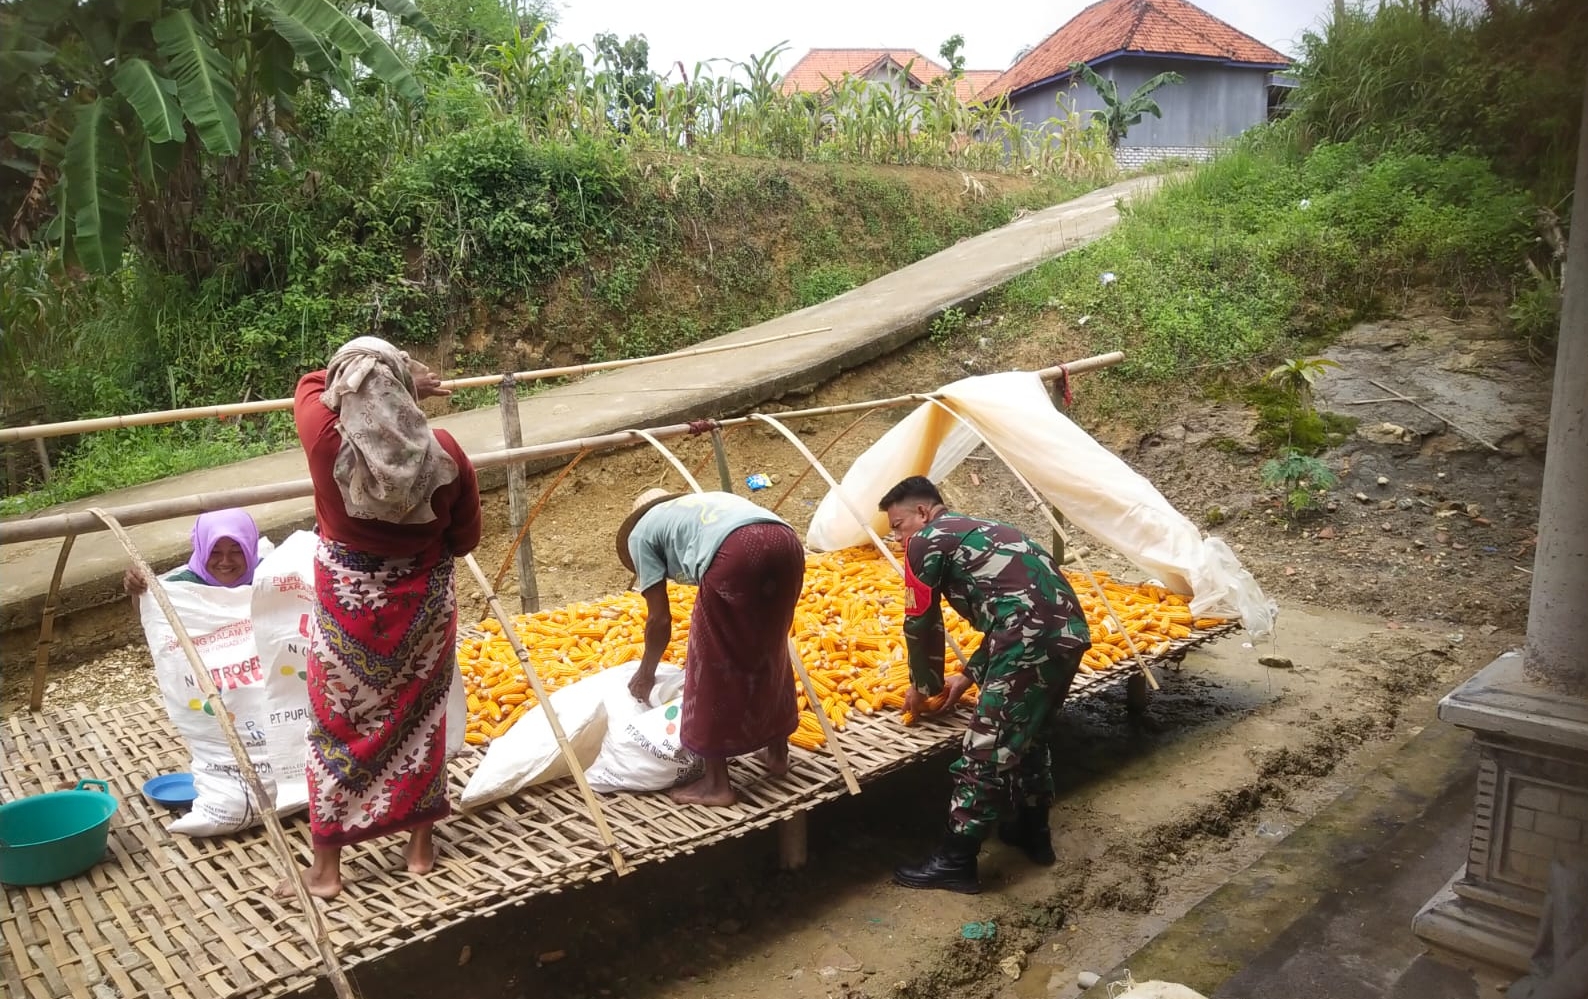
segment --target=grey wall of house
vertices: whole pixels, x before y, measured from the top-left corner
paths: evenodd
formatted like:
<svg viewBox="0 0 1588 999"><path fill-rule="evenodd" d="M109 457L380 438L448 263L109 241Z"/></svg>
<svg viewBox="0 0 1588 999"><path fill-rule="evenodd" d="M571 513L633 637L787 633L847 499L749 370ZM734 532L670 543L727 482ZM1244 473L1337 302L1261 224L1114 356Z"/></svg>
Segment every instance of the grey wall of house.
<svg viewBox="0 0 1588 999"><path fill-rule="evenodd" d="M1222 67L1211 63L1186 60L1123 57L1101 65L1099 74L1114 81L1122 98L1127 98L1135 89L1160 72L1175 71L1185 77L1185 83L1159 89L1153 96L1165 114L1161 120L1148 116L1129 131L1121 147L1208 147L1267 120L1266 70ZM1059 113L1056 98L1061 92L1088 119L1092 110L1102 108L1102 102L1093 88L1082 84L1071 89L1067 83L1050 85L1018 96L1012 103L1023 121L1035 126Z"/></svg>

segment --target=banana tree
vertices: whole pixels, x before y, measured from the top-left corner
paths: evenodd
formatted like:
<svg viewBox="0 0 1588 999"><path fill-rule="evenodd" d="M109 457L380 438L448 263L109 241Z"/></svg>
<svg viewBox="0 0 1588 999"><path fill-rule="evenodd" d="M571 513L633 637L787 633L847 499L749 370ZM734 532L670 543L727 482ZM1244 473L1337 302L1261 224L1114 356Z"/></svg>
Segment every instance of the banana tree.
<svg viewBox="0 0 1588 999"><path fill-rule="evenodd" d="M3 165L26 176L30 191L47 191L54 212L45 233L86 270L105 273L118 267L130 218L136 210L151 241L166 244L190 217L196 186L205 179L239 184L249 176L255 138L279 112L289 112L300 86L311 77L347 94L359 75L374 76L407 101L421 101L424 91L405 62L375 28L375 11L424 33L432 28L412 0L373 0L373 4L347 8L326 0L17 0L0 9L0 93L23 96L0 103L0 120L17 150ZM43 86L21 87L32 78L46 81ZM37 197L22 206L41 209Z"/></svg>
<svg viewBox="0 0 1588 999"><path fill-rule="evenodd" d="M1162 119L1162 110L1150 95L1163 86L1184 84L1184 77L1174 72L1166 72L1156 75L1134 90L1128 99L1120 100L1116 82L1100 77L1091 67L1077 61L1068 67L1072 74L1096 90L1105 105L1104 109L1092 111L1093 118L1105 125L1110 149L1116 149L1130 128L1140 123L1147 114Z"/></svg>

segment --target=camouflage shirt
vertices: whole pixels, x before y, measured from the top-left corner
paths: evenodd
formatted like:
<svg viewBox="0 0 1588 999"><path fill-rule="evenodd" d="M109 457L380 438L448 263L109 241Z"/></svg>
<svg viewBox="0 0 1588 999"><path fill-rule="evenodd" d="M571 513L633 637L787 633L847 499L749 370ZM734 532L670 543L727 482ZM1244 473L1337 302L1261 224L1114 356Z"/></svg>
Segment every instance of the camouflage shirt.
<svg viewBox="0 0 1588 999"><path fill-rule="evenodd" d="M904 628L912 684L931 694L941 689L944 675L945 635L940 599L946 598L954 610L986 636L967 666L978 683L986 676L989 646L1011 651L1033 645L1045 655L1054 650L1083 650L1090 646L1089 628L1074 592L1057 568L1049 552L1015 527L1002 523L946 512L935 518L909 540L906 551L906 616Z"/></svg>

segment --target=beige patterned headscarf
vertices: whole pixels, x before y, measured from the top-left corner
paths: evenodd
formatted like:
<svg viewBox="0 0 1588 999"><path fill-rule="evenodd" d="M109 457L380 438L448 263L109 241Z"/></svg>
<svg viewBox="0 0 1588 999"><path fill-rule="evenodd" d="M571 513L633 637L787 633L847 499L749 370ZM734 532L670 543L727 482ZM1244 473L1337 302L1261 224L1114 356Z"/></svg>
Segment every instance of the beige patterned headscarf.
<svg viewBox="0 0 1588 999"><path fill-rule="evenodd" d="M332 471L350 516L401 524L422 524L436 519L430 501L435 490L458 478L457 464L440 445L418 406L407 354L377 337L358 337L337 350L327 368L327 386L320 400L338 415L337 429L343 439Z"/></svg>

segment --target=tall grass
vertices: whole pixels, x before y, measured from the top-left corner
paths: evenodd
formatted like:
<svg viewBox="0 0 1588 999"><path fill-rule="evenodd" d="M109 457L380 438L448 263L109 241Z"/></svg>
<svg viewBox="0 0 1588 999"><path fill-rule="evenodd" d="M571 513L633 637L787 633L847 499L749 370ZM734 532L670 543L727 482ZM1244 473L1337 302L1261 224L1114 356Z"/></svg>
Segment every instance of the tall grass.
<svg viewBox="0 0 1588 999"><path fill-rule="evenodd" d="M1329 333L1356 319L1394 310L1430 286L1441 289L1451 309L1466 308L1508 283L1520 271L1530 239L1531 199L1516 184L1500 178L1478 157L1393 150L1376 154L1363 142L1325 143L1304 156L1284 130L1248 139L1185 179L1170 180L1157 198L1128 207L1118 228L1107 237L1017 279L1004 292L1004 302L1018 314L1060 319L1088 336L1097 350L1126 349L1125 376L1152 379L1178 377L1197 367L1261 360L1287 342Z"/></svg>

